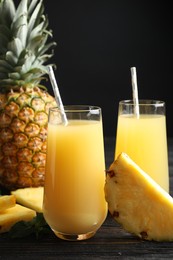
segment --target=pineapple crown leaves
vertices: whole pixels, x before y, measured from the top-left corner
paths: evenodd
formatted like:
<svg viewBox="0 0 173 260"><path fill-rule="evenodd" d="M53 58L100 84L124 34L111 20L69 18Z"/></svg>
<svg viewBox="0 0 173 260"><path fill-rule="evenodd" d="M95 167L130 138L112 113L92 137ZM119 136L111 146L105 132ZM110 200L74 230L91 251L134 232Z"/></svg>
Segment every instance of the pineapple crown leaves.
<svg viewBox="0 0 173 260"><path fill-rule="evenodd" d="M13 86L19 86L32 83L32 85L37 84L43 79L43 75L48 74L48 65L44 65L54 54L53 50L56 45L55 41L48 42L49 37L53 38L52 31L48 27L49 23L48 18L44 13L44 9L43 0L21 0L17 8L15 7L14 0L0 0L0 88L8 91ZM51 50L51 52L47 51Z"/></svg>

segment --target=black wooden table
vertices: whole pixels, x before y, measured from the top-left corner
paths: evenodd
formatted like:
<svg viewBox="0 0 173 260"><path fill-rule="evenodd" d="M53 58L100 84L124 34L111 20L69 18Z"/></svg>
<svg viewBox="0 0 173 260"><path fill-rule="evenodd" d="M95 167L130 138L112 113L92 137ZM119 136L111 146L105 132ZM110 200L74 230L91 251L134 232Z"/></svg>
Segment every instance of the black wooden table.
<svg viewBox="0 0 173 260"><path fill-rule="evenodd" d="M0 234L0 259L31 259L42 259L40 260L59 259L61 260L66 259L91 259L143 259L173 259L173 242L159 242L143 241L136 237L126 232L119 226L115 222L108 213L107 219L94 237L84 241L72 242L61 240L52 233L50 233L38 239L32 236L20 239L9 239ZM106 167L108 167L113 160L114 150L114 138L105 138ZM169 156L170 184L171 196L173 193L173 138L168 140Z"/></svg>

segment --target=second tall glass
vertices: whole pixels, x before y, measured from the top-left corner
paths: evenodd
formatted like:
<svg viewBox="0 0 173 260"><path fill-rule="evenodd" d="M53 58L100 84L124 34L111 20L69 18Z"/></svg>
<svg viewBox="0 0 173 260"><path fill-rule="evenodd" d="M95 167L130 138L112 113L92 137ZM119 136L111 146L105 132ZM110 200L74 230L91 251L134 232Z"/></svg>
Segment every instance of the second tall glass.
<svg viewBox="0 0 173 260"><path fill-rule="evenodd" d="M118 120L117 125L116 141L115 154L115 159L122 152L126 153L147 173L163 188L169 193L169 174L168 161L167 140L166 125L165 104L163 101L151 100L139 100L139 117L135 113L135 106L132 100L124 100L119 102Z"/></svg>

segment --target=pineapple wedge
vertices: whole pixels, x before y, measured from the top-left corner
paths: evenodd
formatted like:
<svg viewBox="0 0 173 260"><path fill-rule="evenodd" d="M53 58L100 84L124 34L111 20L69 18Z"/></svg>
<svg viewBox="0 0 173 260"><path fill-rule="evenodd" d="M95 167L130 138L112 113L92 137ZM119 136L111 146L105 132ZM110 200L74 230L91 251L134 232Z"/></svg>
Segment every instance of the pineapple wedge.
<svg viewBox="0 0 173 260"><path fill-rule="evenodd" d="M136 235L144 240L165 241L173 241L173 198L164 190L146 173L125 153L121 153L115 161L110 166L106 174L105 193L105 198L108 203L108 207L109 211L117 223L118 222L127 231Z"/></svg>
<svg viewBox="0 0 173 260"><path fill-rule="evenodd" d="M43 187L27 187L29 188L24 188L18 189L14 191L11 191L11 194L14 195L15 195L17 203L18 203L24 206L34 210L37 212L42 213L43 195Z"/></svg>
<svg viewBox="0 0 173 260"><path fill-rule="evenodd" d="M1 213L1 212L7 209L15 206L16 204L16 199L14 195L2 195L4 196L0 196L0 215Z"/></svg>
<svg viewBox="0 0 173 260"><path fill-rule="evenodd" d="M27 208L18 204L15 205L15 206L5 210L4 211L0 213L0 233L4 233L9 231L13 225L20 221L30 221L36 216L36 212L33 210Z"/></svg>

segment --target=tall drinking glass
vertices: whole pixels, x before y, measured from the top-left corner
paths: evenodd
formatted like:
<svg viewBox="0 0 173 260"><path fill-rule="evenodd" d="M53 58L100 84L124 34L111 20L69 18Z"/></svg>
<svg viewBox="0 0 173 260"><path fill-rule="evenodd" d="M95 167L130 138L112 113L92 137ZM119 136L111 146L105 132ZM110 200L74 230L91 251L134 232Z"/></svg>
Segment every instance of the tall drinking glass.
<svg viewBox="0 0 173 260"><path fill-rule="evenodd" d="M165 106L165 102L161 101L153 100L139 100L139 118L135 113L135 108L134 104L132 100L124 100L119 102L118 118L117 127L116 139L115 154L115 160L122 151L126 153L147 173L163 188L169 193L169 178L168 155L167 142L166 123Z"/></svg>
<svg viewBox="0 0 173 260"><path fill-rule="evenodd" d="M104 194L105 174L105 164L104 145L101 108L94 106L77 105L73 106L64 106L65 112L68 122L67 126L62 119L63 115L61 110L57 108L50 109L49 113L46 168L43 207L43 212L45 219L53 231L59 238L67 240L80 240L87 239L93 236L103 223L107 215L107 205Z"/></svg>

